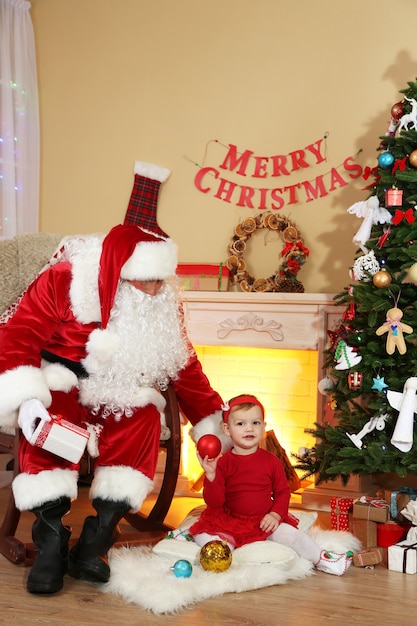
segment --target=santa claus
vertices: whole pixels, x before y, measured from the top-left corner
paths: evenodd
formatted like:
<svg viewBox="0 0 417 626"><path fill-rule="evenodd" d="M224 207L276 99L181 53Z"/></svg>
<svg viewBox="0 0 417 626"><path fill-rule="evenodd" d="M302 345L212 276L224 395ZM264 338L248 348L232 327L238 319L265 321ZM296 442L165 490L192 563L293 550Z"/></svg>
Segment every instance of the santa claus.
<svg viewBox="0 0 417 626"><path fill-rule="evenodd" d="M0 427L21 427L22 433L19 454L21 473L14 479L12 487L17 508L34 512L36 517L31 535L39 551L27 580L28 592L51 593L61 590L66 572L75 577L96 582L106 582L111 575L106 554L117 538L117 524L126 512L137 512L152 487L157 460L165 400L159 391L172 382L182 412L192 424L191 436L196 442L205 433L220 434L222 399L212 388L187 337L176 281L177 247L156 223L156 207L160 184L169 176L169 170L138 161L135 165L135 181L124 223L115 227L106 235L71 237L65 240L59 254L59 261L44 270L29 287L11 319L0 328ZM69 529L62 524L62 517L69 511L71 500L76 498L79 465L31 444L30 440L39 421L49 421L52 415L59 415L74 424L87 426L90 432L89 451L95 460L90 496L97 515L86 518L79 540L68 555Z"/></svg>

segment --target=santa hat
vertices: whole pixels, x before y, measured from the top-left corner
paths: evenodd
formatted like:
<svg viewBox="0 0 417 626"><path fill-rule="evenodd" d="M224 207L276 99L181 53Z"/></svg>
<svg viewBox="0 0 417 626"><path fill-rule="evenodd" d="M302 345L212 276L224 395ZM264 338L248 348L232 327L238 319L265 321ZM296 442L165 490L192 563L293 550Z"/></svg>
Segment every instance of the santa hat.
<svg viewBox="0 0 417 626"><path fill-rule="evenodd" d="M160 184L169 176L169 170L147 163L136 162L134 171L135 175L134 185L124 223L111 229L103 241L99 270L98 283L101 310L102 328L106 328L114 302L115 295L120 278L131 280L162 280L175 274L177 263L177 246L158 226L156 218L157 202Z"/></svg>

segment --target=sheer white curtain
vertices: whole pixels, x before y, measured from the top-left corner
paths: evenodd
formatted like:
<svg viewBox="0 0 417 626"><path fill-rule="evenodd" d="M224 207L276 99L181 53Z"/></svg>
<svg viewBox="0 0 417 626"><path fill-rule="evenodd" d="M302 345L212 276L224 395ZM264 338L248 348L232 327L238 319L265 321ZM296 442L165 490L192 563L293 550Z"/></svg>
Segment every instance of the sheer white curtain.
<svg viewBox="0 0 417 626"><path fill-rule="evenodd" d="M0 0L0 239L11 238L19 233L38 232L39 204L39 112L35 49L33 29L30 14L31 3L25 0Z"/></svg>

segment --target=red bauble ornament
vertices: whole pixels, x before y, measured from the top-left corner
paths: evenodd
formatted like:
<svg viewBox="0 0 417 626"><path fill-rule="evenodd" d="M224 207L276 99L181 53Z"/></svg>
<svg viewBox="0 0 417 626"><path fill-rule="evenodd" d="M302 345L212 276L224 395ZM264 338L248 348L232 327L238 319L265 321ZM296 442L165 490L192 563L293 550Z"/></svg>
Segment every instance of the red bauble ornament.
<svg viewBox="0 0 417 626"><path fill-rule="evenodd" d="M206 434L201 437L198 441L197 446L197 450L200 455L203 459L207 456L210 459L216 458L220 454L221 450L221 443L220 439L216 436L211 434Z"/></svg>
<svg viewBox="0 0 417 626"><path fill-rule="evenodd" d="M404 106L402 102L398 102L393 105L391 109L391 113L392 117L396 120L399 120L402 116L404 112Z"/></svg>

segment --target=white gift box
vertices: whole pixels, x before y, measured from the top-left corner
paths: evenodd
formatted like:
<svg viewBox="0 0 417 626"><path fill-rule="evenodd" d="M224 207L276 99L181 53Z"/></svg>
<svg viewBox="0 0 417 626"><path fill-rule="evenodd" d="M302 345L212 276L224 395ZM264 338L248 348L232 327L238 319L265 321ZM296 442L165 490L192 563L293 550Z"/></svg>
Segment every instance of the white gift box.
<svg viewBox="0 0 417 626"><path fill-rule="evenodd" d="M78 463L82 456L86 447L89 437L89 433L86 429L82 428L56 416L51 416L52 418L50 422L41 421L35 430L30 440L31 444L42 448L73 463Z"/></svg>
<svg viewBox="0 0 417 626"><path fill-rule="evenodd" d="M410 540L405 540L388 547L388 569L394 571L410 574L417 574L417 542Z"/></svg>

